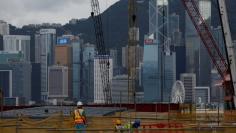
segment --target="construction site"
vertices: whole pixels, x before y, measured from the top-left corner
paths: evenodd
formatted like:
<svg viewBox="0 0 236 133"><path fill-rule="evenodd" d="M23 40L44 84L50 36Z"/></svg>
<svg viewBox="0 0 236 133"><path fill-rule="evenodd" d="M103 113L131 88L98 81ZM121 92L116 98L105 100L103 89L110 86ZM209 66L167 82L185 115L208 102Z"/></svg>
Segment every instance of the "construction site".
<svg viewBox="0 0 236 133"><path fill-rule="evenodd" d="M236 58L234 47L232 41L225 0L217 0L218 10L219 10L221 26L223 30L223 38L226 52L222 53L217 42L214 38L210 28L200 12L196 2L199 0L180 0L185 8L186 13L189 17L210 58L212 64L220 77L219 83L215 84L224 90L224 99L214 104L201 104L202 98L196 99L196 102L185 102L188 97L187 92L184 88L182 82L177 81L168 96L164 95L165 81L161 81L160 88L161 95L160 102L141 103L137 101L137 84L139 76L137 69L139 63L138 59L139 54L137 48L139 41L139 30L137 22L137 6L138 0L128 0L128 46L127 58L128 66L127 70L128 76L127 100L126 103L121 103L121 95L117 103L113 101L110 79L109 68L110 66L108 49L105 44L103 27L99 4L99 0L90 0L92 9L91 16L93 22L96 42L96 47L99 58L100 75L101 77L100 83L102 87L102 95L101 103L87 103L82 106L86 114L86 128L80 130L75 128L74 110L77 108L76 105L62 105L54 106L46 105L13 107L7 106L3 106L3 91L1 94L0 133L84 133L111 133L115 132L120 133L236 133L236 98L235 94L236 88ZM162 45L161 57L170 54L169 47L169 41L164 37L167 29L163 26L161 29L163 36L160 40ZM160 58L161 62L160 67L161 71L165 69L165 58ZM122 129L116 129L116 123L119 119ZM131 125L137 121L139 122L139 126L134 128ZM163 7L162 12L164 25L165 9ZM166 75L161 73L161 79Z"/></svg>
<svg viewBox="0 0 236 133"><path fill-rule="evenodd" d="M120 132L154 133L158 132L165 133L194 133L198 132L209 133L233 133L236 131L235 122L236 118L235 111L229 111L225 112L221 110L206 110L196 111L193 106L191 109L189 105L182 105L178 107L181 110L171 110L171 109L167 112L137 112L132 109L127 110L126 108L114 107L96 107L97 112L88 111L95 107L85 107L85 109L88 113L86 132L97 132L101 133ZM2 114L3 116L0 122L0 131L3 133L30 133L34 132L41 133L59 132L72 133L77 131L74 127L74 120L72 114L74 107L63 106L61 107L52 107L47 106L43 107L38 107L27 109L22 109L16 110L6 111ZM115 130L115 120L120 119L124 124L139 119L141 122L141 126L137 129L124 129L119 131ZM162 106L158 105L158 109Z"/></svg>

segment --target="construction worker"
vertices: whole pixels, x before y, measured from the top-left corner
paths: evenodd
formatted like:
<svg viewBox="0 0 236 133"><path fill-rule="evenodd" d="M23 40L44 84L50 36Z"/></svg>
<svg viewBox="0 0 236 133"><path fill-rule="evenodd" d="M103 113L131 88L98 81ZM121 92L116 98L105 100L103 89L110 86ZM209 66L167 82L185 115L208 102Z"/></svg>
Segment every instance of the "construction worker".
<svg viewBox="0 0 236 133"><path fill-rule="evenodd" d="M141 126L141 124L140 120L135 120L132 124L132 128L137 129Z"/></svg>
<svg viewBox="0 0 236 133"><path fill-rule="evenodd" d="M122 126L122 123L120 119L117 119L115 123L115 128L116 132L121 132L122 133L122 131L124 128L124 126Z"/></svg>
<svg viewBox="0 0 236 133"><path fill-rule="evenodd" d="M128 123L124 125L124 129L127 130L129 130L130 133L132 133L136 130L134 129L138 129L140 126L140 120L134 120L136 121L128 122ZM138 132L138 131L137 130L137 132Z"/></svg>
<svg viewBox="0 0 236 133"><path fill-rule="evenodd" d="M74 110L74 118L75 128L78 130L85 130L86 126L86 117L85 112L82 107L83 105L83 103L79 101L78 103L77 101L77 109ZM77 133L83 133L86 131L77 131Z"/></svg>

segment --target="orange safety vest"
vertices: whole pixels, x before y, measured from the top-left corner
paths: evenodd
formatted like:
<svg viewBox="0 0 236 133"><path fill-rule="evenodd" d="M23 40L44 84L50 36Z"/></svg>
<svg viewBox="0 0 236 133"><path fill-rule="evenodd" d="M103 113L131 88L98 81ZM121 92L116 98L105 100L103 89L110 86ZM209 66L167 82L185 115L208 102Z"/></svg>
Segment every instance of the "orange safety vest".
<svg viewBox="0 0 236 133"><path fill-rule="evenodd" d="M80 109L76 109L74 112L75 115L74 120L75 124L85 124L86 120L85 122L85 118L86 117L82 116L82 114L84 110Z"/></svg>

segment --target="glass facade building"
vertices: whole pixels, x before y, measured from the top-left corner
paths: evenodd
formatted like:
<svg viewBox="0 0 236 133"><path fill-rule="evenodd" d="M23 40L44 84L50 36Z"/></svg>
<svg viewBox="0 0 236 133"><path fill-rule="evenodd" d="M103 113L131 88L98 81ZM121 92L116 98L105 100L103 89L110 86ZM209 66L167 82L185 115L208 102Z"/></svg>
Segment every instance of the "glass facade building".
<svg viewBox="0 0 236 133"><path fill-rule="evenodd" d="M3 87L3 91L7 94L3 96L7 97L19 97L24 99L25 103L28 103L31 99L31 64L28 62L11 62L13 63L0 64L0 87ZM7 88L4 88L5 87Z"/></svg>
<svg viewBox="0 0 236 133"><path fill-rule="evenodd" d="M144 55L143 62L142 75L142 79L144 90L144 102L156 102L161 100L161 93L159 85L160 85L160 80L158 80L158 46L156 43L153 43L149 44L145 44L144 47Z"/></svg>
<svg viewBox="0 0 236 133"><path fill-rule="evenodd" d="M73 98L79 100L86 102L94 101L93 100L93 79L93 61L95 53L95 46L90 44L83 44L81 40L79 40L77 41L72 43L73 53L73 94Z"/></svg>
<svg viewBox="0 0 236 133"><path fill-rule="evenodd" d="M79 69L80 71L80 61L81 45L82 45L80 41L75 41L77 42L73 42L72 45L73 61L71 62L73 62L72 66L73 72L73 79L72 77L73 81L72 80L73 84L72 82L73 90L73 97L74 99L78 99L80 95L79 90L80 86L79 88L80 83L80 79L79 77L80 73Z"/></svg>
<svg viewBox="0 0 236 133"><path fill-rule="evenodd" d="M3 44L4 42L3 50L7 52L21 52L24 60L30 62L30 36L18 35L4 35L3 38Z"/></svg>
<svg viewBox="0 0 236 133"><path fill-rule="evenodd" d="M195 73L196 75L196 79L198 87L199 86L210 86L210 81L211 65L210 58L207 51L200 38L194 26L193 25L191 20L187 14L186 17L186 21L185 34L186 54L186 72L189 73ZM203 17L208 23L210 26L211 14L211 1L209 0L199 0L198 2L199 10Z"/></svg>
<svg viewBox="0 0 236 133"><path fill-rule="evenodd" d="M54 29L41 29L40 32L40 37L37 39L40 39L39 46L40 44L40 50L41 56L40 54L41 72L41 100L46 101L48 98L48 66L53 65L54 63L54 57L56 41L56 30Z"/></svg>
<svg viewBox="0 0 236 133"><path fill-rule="evenodd" d="M94 64L95 50L95 46L92 44L85 44L83 48L83 65L84 63L83 70L83 79L84 85L83 83L82 98L83 99L87 102L93 102L94 84Z"/></svg>

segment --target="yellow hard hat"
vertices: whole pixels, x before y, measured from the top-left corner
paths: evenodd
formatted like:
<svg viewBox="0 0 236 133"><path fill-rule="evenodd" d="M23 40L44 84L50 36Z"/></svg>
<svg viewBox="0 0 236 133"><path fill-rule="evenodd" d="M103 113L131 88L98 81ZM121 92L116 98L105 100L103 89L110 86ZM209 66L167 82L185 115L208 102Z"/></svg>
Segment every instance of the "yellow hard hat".
<svg viewBox="0 0 236 133"><path fill-rule="evenodd" d="M116 122L117 125L120 125L121 124L121 120L117 119Z"/></svg>

